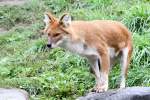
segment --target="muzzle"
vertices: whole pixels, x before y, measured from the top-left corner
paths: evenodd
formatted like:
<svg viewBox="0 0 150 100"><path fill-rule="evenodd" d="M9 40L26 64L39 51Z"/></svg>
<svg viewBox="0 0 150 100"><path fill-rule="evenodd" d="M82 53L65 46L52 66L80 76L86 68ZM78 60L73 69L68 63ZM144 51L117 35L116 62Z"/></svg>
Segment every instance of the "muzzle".
<svg viewBox="0 0 150 100"><path fill-rule="evenodd" d="M52 48L52 44L47 44L47 47L51 49Z"/></svg>
<svg viewBox="0 0 150 100"><path fill-rule="evenodd" d="M50 37L48 37L48 42L47 47L51 49L52 47L52 41Z"/></svg>

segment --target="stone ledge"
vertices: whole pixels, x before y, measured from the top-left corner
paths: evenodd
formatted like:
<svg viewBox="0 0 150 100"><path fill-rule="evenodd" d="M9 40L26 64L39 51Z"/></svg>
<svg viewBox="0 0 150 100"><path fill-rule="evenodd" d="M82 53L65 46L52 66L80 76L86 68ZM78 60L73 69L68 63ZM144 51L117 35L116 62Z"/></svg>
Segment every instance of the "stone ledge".
<svg viewBox="0 0 150 100"><path fill-rule="evenodd" d="M89 93L85 96L77 98L76 100L150 100L150 87L127 87L127 88L115 90L109 90L103 93L95 93L93 92Z"/></svg>
<svg viewBox="0 0 150 100"><path fill-rule="evenodd" d="M0 100L29 100L28 94L25 90L12 88L13 89L0 88Z"/></svg>

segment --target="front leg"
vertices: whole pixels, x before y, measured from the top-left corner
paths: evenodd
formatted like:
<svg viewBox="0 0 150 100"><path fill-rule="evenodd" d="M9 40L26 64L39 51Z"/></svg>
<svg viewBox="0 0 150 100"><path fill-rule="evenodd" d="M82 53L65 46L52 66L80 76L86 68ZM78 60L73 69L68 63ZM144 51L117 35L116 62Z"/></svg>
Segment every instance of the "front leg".
<svg viewBox="0 0 150 100"><path fill-rule="evenodd" d="M109 70L110 64L110 60L107 48L102 47L104 48L99 50L98 48L98 51L100 60L100 64L101 68L100 73L100 77L96 85L96 91L101 92L107 91L108 89L108 80Z"/></svg>
<svg viewBox="0 0 150 100"><path fill-rule="evenodd" d="M102 60L106 61L104 60L105 56L97 57L99 56L92 56L87 58L89 59L89 60L91 64L91 68L92 72L94 75L96 80L96 84L92 91L99 92L103 92L107 90L108 88L108 75L107 71L105 71L104 67L101 65L104 64L104 62L100 61L100 65L100 66L99 66L99 61L97 60L104 59ZM108 71L109 73L109 69L107 69ZM101 66L101 69L100 71L100 67Z"/></svg>
<svg viewBox="0 0 150 100"><path fill-rule="evenodd" d="M109 55L107 51L103 52L100 51L99 56L100 54L100 63L101 67L100 74L100 81L97 87L98 87L98 91L101 92L107 91L108 89L108 78L109 72L110 62Z"/></svg>
<svg viewBox="0 0 150 100"><path fill-rule="evenodd" d="M99 92L98 90L98 86L100 82L100 66L98 64L98 60L99 60L97 56L91 56L89 57L88 58L89 62L90 61L91 66L90 70L92 74L94 74L96 82L96 84L94 88L93 87L92 91Z"/></svg>

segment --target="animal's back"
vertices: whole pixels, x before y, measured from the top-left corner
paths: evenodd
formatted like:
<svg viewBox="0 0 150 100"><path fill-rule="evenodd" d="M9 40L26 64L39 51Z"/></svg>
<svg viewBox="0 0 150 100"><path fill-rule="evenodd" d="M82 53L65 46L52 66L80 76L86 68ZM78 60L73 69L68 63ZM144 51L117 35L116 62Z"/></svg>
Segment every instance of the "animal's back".
<svg viewBox="0 0 150 100"><path fill-rule="evenodd" d="M85 37L85 40L92 42L93 41L99 40L105 42L108 46L112 47L117 48L117 49L122 48L128 45L128 42L131 41L131 34L125 26L119 22L110 20L96 20L92 21L74 21L72 24L73 29L74 27L75 33L76 34L81 37Z"/></svg>

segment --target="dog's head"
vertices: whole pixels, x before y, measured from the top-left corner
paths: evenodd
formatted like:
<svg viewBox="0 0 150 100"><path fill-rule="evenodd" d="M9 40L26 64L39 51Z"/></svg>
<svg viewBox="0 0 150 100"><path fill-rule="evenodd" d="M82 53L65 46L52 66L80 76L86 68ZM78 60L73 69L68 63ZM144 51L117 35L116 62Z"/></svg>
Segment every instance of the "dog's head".
<svg viewBox="0 0 150 100"><path fill-rule="evenodd" d="M43 32L47 34L48 36L48 42L47 46L50 48L58 47L63 41L64 39L65 38L69 36L69 31L68 33L67 28L69 28L71 23L71 16L68 15L70 14L65 14L59 19L58 19L52 15L52 14L48 12L49 13L45 13L44 16L45 17L44 20L45 24L45 28Z"/></svg>

